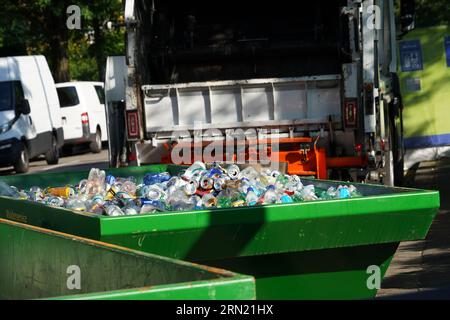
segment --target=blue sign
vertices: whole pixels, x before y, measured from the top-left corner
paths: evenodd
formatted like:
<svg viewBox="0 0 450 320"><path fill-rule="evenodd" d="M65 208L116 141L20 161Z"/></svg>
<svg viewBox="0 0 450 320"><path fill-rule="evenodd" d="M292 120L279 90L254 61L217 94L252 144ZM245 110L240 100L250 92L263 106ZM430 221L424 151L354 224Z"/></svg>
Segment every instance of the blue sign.
<svg viewBox="0 0 450 320"><path fill-rule="evenodd" d="M446 36L444 40L445 49L446 55L447 66L450 67L450 36Z"/></svg>
<svg viewBox="0 0 450 320"><path fill-rule="evenodd" d="M414 71L423 70L423 63L422 50L420 40L413 40L407 41L400 42L399 48L400 50L400 54L401 68L402 72L407 72Z"/></svg>

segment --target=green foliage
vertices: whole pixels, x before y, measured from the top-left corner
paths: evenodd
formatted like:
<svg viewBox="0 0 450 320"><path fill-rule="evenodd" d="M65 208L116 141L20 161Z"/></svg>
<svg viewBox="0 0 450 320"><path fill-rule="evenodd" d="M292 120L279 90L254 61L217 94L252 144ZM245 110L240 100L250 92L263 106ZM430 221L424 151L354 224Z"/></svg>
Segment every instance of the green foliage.
<svg viewBox="0 0 450 320"><path fill-rule="evenodd" d="M450 6L448 0L416 0L416 26L420 28L425 27L443 25L450 25Z"/></svg>
<svg viewBox="0 0 450 320"><path fill-rule="evenodd" d="M46 56L54 75L61 72L66 72L68 79L69 71L72 80L101 80L106 56L113 54L123 54L125 50L125 38L123 28L108 31L103 25L108 21L116 22L121 18L123 11L121 0L98 0L94 1L84 0L73 1L65 0L0 0L0 56L35 54L42 54ZM73 4L78 5L82 10L82 30L67 30L65 23L67 17L66 8ZM68 57L68 68L60 60Z"/></svg>

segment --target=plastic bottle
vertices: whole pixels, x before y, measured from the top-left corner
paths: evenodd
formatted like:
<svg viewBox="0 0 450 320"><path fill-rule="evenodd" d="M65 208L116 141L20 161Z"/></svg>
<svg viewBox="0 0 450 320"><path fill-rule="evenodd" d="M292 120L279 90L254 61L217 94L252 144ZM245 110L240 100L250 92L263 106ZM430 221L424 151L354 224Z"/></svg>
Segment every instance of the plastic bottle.
<svg viewBox="0 0 450 320"><path fill-rule="evenodd" d="M124 213L118 206L114 205L109 205L105 207L105 211L106 215L113 217L122 216L126 215Z"/></svg>
<svg viewBox="0 0 450 320"><path fill-rule="evenodd" d="M45 201L46 204L50 206L57 207L63 207L65 202L63 198L55 196L49 196Z"/></svg>
<svg viewBox="0 0 450 320"><path fill-rule="evenodd" d="M171 179L171 175L167 172L162 172L164 173L148 173L144 176L143 181L144 184L147 185L151 185L168 181Z"/></svg>
<svg viewBox="0 0 450 320"><path fill-rule="evenodd" d="M105 189L108 190L114 185L116 181L115 177L111 175L107 175L105 178Z"/></svg>
<svg viewBox="0 0 450 320"><path fill-rule="evenodd" d="M278 199L278 196L275 190L275 186L273 185L269 185L267 188L267 190L264 195L264 204L272 204L277 203Z"/></svg>
<svg viewBox="0 0 450 320"><path fill-rule="evenodd" d="M147 199L152 200L164 200L167 198L167 194L166 193L163 189L156 185L150 185L152 186L148 186L147 193L145 196Z"/></svg>
<svg viewBox="0 0 450 320"><path fill-rule="evenodd" d="M140 213L141 209L141 208L137 206L134 202L135 201L130 201L128 204L123 207L122 211L123 211L125 215L136 215Z"/></svg>
<svg viewBox="0 0 450 320"><path fill-rule="evenodd" d="M20 196L19 192L15 189L10 186L4 182L2 181L0 181L0 196L10 197L15 198L19 198Z"/></svg>
<svg viewBox="0 0 450 320"><path fill-rule="evenodd" d="M351 197L349 189L347 186L344 186L340 185L337 189L337 198L342 199L346 199Z"/></svg>
<svg viewBox="0 0 450 320"><path fill-rule="evenodd" d="M210 193L203 196L202 201L204 207L209 208L216 207L217 205L217 200L214 196L214 195Z"/></svg>
<svg viewBox="0 0 450 320"><path fill-rule="evenodd" d="M92 195L100 193L105 190L105 180L106 176L105 171L101 170L97 168L92 168L89 173L88 177L87 188L87 193Z"/></svg>
<svg viewBox="0 0 450 320"><path fill-rule="evenodd" d="M324 191L320 197L321 199L326 200L335 199L337 196L337 192L335 187L331 186L325 192Z"/></svg>
<svg viewBox="0 0 450 320"><path fill-rule="evenodd" d="M225 189L221 191L220 192L217 197L217 207L222 208L227 208L231 207L232 200L231 199L231 194L230 189Z"/></svg>
<svg viewBox="0 0 450 320"><path fill-rule="evenodd" d="M349 188L349 190L351 198L360 197L362 197L362 195L357 189L354 185L351 185L347 188Z"/></svg>
<svg viewBox="0 0 450 320"><path fill-rule="evenodd" d="M165 211L165 209L164 204L160 201L155 201L151 200L141 199L140 203L141 205L140 214L151 213L153 213Z"/></svg>
<svg viewBox="0 0 450 320"><path fill-rule="evenodd" d="M249 166L245 168L238 174L238 179L242 179L245 178L249 180L253 180L257 179L260 175L253 166Z"/></svg>
<svg viewBox="0 0 450 320"><path fill-rule="evenodd" d="M132 181L127 179L122 184L121 191L125 192L131 195L135 195L136 193L136 187L137 189L135 182Z"/></svg>
<svg viewBox="0 0 450 320"><path fill-rule="evenodd" d="M314 201L319 199L315 193L315 189L314 185L306 185L308 186L304 186L300 193L303 200L304 201Z"/></svg>
<svg viewBox="0 0 450 320"><path fill-rule="evenodd" d="M281 194L280 201L282 203L292 203L294 202L291 196L287 195L288 194L283 194L282 196Z"/></svg>
<svg viewBox="0 0 450 320"><path fill-rule="evenodd" d="M246 199L246 204L250 206L254 206L259 203L259 198L254 191L253 188L249 187L247 190Z"/></svg>
<svg viewBox="0 0 450 320"><path fill-rule="evenodd" d="M226 183L226 179L223 177L219 177L214 180L213 186L216 191L222 191L224 188Z"/></svg>
<svg viewBox="0 0 450 320"><path fill-rule="evenodd" d="M86 203L83 201L77 198L72 198L68 200L67 201L65 205L66 208L69 209L77 211L86 211Z"/></svg>
<svg viewBox="0 0 450 320"><path fill-rule="evenodd" d="M167 204L170 206L171 210L178 211L192 210L196 204L192 204L189 200L188 196L182 190L178 189L167 197Z"/></svg>
<svg viewBox="0 0 450 320"><path fill-rule="evenodd" d="M206 170L206 166L203 162L199 161L196 161L184 172L183 177L187 179L187 180L191 180L194 176L194 175L198 175L202 173Z"/></svg>

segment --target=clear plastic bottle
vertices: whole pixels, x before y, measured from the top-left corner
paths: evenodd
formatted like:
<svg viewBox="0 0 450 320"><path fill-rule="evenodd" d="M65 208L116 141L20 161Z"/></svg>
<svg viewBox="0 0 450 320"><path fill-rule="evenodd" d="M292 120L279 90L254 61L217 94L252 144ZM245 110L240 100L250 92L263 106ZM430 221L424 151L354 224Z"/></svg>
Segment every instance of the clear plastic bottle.
<svg viewBox="0 0 450 320"><path fill-rule="evenodd" d="M105 190L105 182L106 174L104 170L101 170L97 168L92 168L89 173L88 178L87 189L87 193L92 195L100 193Z"/></svg>
<svg viewBox="0 0 450 320"><path fill-rule="evenodd" d="M351 185L347 188L349 188L349 190L351 198L360 197L362 197L362 195L357 189L354 185Z"/></svg>
<svg viewBox="0 0 450 320"><path fill-rule="evenodd" d="M226 179L224 177L220 177L215 179L214 180L213 186L215 190L220 192L221 191L224 189L226 183Z"/></svg>
<svg viewBox="0 0 450 320"><path fill-rule="evenodd" d="M168 181L171 179L171 175L167 172L162 172L164 173L149 173L145 175L143 179L143 183L146 185L151 185Z"/></svg>
<svg viewBox="0 0 450 320"><path fill-rule="evenodd" d="M195 175L200 175L206 170L206 166L203 162L199 161L196 161L184 172L183 177L187 179L187 180L191 180L194 176Z"/></svg>
<svg viewBox="0 0 450 320"><path fill-rule="evenodd" d="M150 185L152 186L148 186L147 193L145 197L149 199L150 200L165 200L167 197L167 195L165 191L160 187L156 185Z"/></svg>
<svg viewBox="0 0 450 320"><path fill-rule="evenodd" d="M209 193L207 194L205 194L202 199L203 206L207 208L212 208L217 206L217 201L216 197L213 194Z"/></svg>
<svg viewBox="0 0 450 320"><path fill-rule="evenodd" d="M168 195L167 199L167 203L171 209L171 210L178 211L192 210L194 208L195 204L193 204L183 190L177 189L177 190L169 195Z"/></svg>
<svg viewBox="0 0 450 320"><path fill-rule="evenodd" d="M315 193L315 189L314 185L306 185L308 186L304 186L300 193L303 200L304 201L314 201L319 199Z"/></svg>
<svg viewBox="0 0 450 320"><path fill-rule="evenodd" d="M273 204L278 202L278 196L276 192L275 187L274 185L269 185L264 195L264 204Z"/></svg>
<svg viewBox="0 0 450 320"><path fill-rule="evenodd" d="M134 202L135 201L130 201L129 203L122 208L122 212L123 211L125 215L136 215L140 213L141 209L141 208L137 206Z"/></svg>
<svg viewBox="0 0 450 320"><path fill-rule="evenodd" d="M250 187L247 189L246 200L246 204L249 206L254 206L258 204L259 200L259 198L254 191L254 189Z"/></svg>
<svg viewBox="0 0 450 320"><path fill-rule="evenodd" d="M225 189L221 191L220 192L217 197L217 207L222 208L226 208L231 207L232 200L231 199L232 195L231 194L231 189Z"/></svg>
<svg viewBox="0 0 450 320"><path fill-rule="evenodd" d="M116 205L108 205L105 207L105 211L106 215L107 215L112 217L123 216L125 215L123 211Z"/></svg>
<svg viewBox="0 0 450 320"><path fill-rule="evenodd" d="M15 189L10 186L4 182L2 181L0 181L0 196L3 196L15 198L19 198L20 196L19 192Z"/></svg>
<svg viewBox="0 0 450 320"><path fill-rule="evenodd" d="M164 204L163 202L159 201L144 200L142 201L141 202L141 208L139 212L141 214L149 213L153 213L165 211Z"/></svg>
<svg viewBox="0 0 450 320"><path fill-rule="evenodd" d="M258 178L259 178L260 175L253 166L249 166L245 168L238 174L238 179L242 179L245 178L249 180L254 180Z"/></svg>
<svg viewBox="0 0 450 320"><path fill-rule="evenodd" d="M77 211L86 211L86 205L85 201L83 201L77 198L71 198L66 201L65 207L68 209L74 210Z"/></svg>

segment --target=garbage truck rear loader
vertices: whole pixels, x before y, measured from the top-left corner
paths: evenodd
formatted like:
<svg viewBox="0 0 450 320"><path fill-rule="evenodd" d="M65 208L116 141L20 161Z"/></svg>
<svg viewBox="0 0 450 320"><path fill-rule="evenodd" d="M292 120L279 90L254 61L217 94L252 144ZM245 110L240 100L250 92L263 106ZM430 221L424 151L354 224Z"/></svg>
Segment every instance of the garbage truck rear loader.
<svg viewBox="0 0 450 320"><path fill-rule="evenodd" d="M126 57L112 57L108 59L105 86L109 122L110 164L114 167L158 163L190 164L195 160L238 162L266 162L284 164L289 174L358 181L375 181L390 185L400 182L403 172L400 95L398 89L395 42L394 0L356 0L295 2L282 0L269 6L233 0L222 1L126 0L125 19L127 43Z"/></svg>

